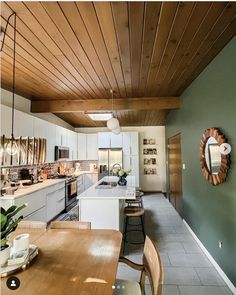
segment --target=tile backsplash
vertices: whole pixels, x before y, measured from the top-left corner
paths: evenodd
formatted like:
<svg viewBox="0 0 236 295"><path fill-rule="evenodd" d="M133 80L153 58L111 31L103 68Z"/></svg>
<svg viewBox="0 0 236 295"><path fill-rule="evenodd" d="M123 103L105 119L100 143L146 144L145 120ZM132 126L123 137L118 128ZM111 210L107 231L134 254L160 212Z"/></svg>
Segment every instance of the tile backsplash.
<svg viewBox="0 0 236 295"><path fill-rule="evenodd" d="M24 169L28 169L32 171L36 170L37 168L38 174L40 170L42 170L48 174L48 178L52 178L56 176L60 165L62 162L65 168L75 168L75 163L80 163L80 169L83 171L89 171L90 169L90 164L95 164L96 166L98 165L98 161L91 161L88 160L84 161L71 161L61 162L47 163L40 165L31 165L19 166L5 167L1 167L1 174L3 173L3 169L8 170L9 176L9 180L20 180L21 178L21 171Z"/></svg>

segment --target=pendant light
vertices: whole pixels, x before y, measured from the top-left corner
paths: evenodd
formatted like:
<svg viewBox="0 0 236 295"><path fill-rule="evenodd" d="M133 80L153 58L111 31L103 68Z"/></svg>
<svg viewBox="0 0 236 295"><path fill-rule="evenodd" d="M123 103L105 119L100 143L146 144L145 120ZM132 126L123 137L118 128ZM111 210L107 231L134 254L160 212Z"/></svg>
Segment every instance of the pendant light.
<svg viewBox="0 0 236 295"><path fill-rule="evenodd" d="M119 127L116 129L112 130L112 134L113 133L117 135L120 134L121 130L121 128Z"/></svg>
<svg viewBox="0 0 236 295"><path fill-rule="evenodd" d="M7 143L6 148L7 153L11 156L11 165L12 163L12 156L19 152L18 147L16 141L14 137L14 119L15 99L15 74L16 50L16 14L14 11L8 18L7 22L3 39L1 51L2 51L5 39L6 31L11 17L14 16L14 26L13 53L13 72L12 91L12 116L11 137L9 142Z"/></svg>
<svg viewBox="0 0 236 295"><path fill-rule="evenodd" d="M114 130L118 129L119 127L119 122L117 118L114 117L110 118L107 122L107 126L109 129L113 131ZM110 92L112 96L112 114L113 112L113 91L114 90L110 89Z"/></svg>

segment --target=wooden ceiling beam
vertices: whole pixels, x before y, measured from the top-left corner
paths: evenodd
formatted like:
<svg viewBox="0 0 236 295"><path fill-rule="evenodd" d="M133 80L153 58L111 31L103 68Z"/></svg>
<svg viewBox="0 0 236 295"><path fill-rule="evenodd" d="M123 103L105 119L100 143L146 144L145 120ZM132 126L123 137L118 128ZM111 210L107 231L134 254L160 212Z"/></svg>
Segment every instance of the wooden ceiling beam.
<svg viewBox="0 0 236 295"><path fill-rule="evenodd" d="M58 113L74 112L91 111L109 111L112 107L112 103L111 99L90 99L88 100L47 100L49 101L41 100L37 100L31 101L31 111L34 113L43 113L47 112ZM144 97L142 98L132 98L118 99L114 99L113 108L115 110L150 110L159 109L157 110L166 109L179 109L181 105L180 97Z"/></svg>

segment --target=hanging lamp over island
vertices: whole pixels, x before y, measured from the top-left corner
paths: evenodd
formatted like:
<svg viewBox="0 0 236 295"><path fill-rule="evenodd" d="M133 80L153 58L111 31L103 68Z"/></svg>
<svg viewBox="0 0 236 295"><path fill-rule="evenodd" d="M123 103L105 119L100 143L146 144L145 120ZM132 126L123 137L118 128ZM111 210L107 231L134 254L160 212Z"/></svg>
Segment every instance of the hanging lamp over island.
<svg viewBox="0 0 236 295"><path fill-rule="evenodd" d="M114 117L113 102L114 96L113 98L114 94L114 93L112 89L110 89L110 91L112 98L112 111L113 117L108 120L107 122L107 126L114 134L118 135L120 132L121 131L118 119Z"/></svg>
<svg viewBox="0 0 236 295"><path fill-rule="evenodd" d="M11 17L14 17L14 22L13 27L14 31L13 46L13 61L12 88L12 113L11 132L11 137L7 144L6 145L6 149L7 153L11 156L11 166L12 164L12 156L13 156L19 152L19 149L14 136L14 123L15 99L15 75L16 65L15 67L16 59L16 14L14 11L8 18L5 30L2 44L1 51L3 50L4 44L7 28L10 22Z"/></svg>

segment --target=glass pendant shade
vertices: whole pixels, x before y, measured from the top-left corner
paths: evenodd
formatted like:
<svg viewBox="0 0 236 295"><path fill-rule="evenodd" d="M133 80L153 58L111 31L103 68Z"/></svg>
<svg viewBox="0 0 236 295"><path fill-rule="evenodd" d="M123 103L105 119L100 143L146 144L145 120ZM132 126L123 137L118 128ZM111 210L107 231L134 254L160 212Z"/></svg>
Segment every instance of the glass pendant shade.
<svg viewBox="0 0 236 295"><path fill-rule="evenodd" d="M117 135L120 134L121 130L121 128L119 127L116 129L112 130L112 134L113 133Z"/></svg>
<svg viewBox="0 0 236 295"><path fill-rule="evenodd" d="M119 123L118 119L114 118L112 118L107 121L107 126L110 130L114 130L118 128L119 128Z"/></svg>
<svg viewBox="0 0 236 295"><path fill-rule="evenodd" d="M8 154L13 156L14 155L18 152L18 147L16 142L14 138L15 137L11 137L10 141L8 142L6 146L6 150Z"/></svg>

